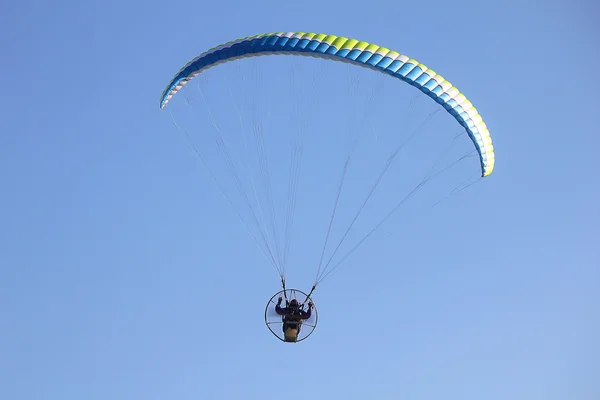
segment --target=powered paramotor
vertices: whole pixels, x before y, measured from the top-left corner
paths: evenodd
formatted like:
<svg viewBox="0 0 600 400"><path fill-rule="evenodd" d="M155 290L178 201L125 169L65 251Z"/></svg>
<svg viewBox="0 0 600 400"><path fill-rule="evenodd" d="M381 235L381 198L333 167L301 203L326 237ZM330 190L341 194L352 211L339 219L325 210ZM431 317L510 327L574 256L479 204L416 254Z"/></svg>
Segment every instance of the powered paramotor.
<svg viewBox="0 0 600 400"><path fill-rule="evenodd" d="M298 342L309 336L316 326L317 312L301 324L293 341L281 329L282 317L273 311L279 295L287 300L300 296L302 307L310 302L315 287L344 263L348 257L401 208L410 217L416 216L492 173L495 166L494 146L486 123L469 99L441 75L406 55L371 43L334 35L300 32L279 32L250 36L225 43L205 51L185 65L167 85L160 99L160 109L168 110L177 129L181 132L245 227L267 261L279 275L283 290L272 297L265 311L265 323L281 341ZM286 268L290 265L313 265L317 275L310 294L285 289ZM426 98L425 112L419 113L420 97Z"/></svg>

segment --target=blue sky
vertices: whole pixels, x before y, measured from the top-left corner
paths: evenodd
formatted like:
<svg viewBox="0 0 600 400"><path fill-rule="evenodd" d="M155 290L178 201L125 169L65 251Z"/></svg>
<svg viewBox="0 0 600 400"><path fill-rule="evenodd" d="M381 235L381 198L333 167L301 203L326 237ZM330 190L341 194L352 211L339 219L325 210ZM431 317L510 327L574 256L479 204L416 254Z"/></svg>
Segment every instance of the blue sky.
<svg viewBox="0 0 600 400"><path fill-rule="evenodd" d="M539 1L370 2L339 5L268 2L111 1L3 2L0 13L2 61L0 176L0 395L2 399L196 399L201 398L384 399L597 399L600 395L598 358L600 257L598 251L600 190L596 172L598 85L593 72L600 58L595 23L600 11L593 2ZM393 227L366 246L366 252L316 290L320 324L312 337L296 346L278 342L263 325L264 304L278 289L278 279L173 126L167 113L158 109L159 96L173 74L190 59L216 44L257 33L288 30L333 33L377 43L412 56L445 76L473 100L490 127L498 157L495 174L430 211L399 233ZM296 264L289 271L305 290L304 266Z"/></svg>

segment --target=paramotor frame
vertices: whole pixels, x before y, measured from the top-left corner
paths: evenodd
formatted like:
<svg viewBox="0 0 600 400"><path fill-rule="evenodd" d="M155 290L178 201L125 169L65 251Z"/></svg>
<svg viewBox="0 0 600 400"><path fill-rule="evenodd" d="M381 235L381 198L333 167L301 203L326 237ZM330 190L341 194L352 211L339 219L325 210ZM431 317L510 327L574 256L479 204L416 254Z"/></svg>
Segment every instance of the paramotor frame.
<svg viewBox="0 0 600 400"><path fill-rule="evenodd" d="M317 325L318 319L318 313L313 301L309 295L297 289L286 289L280 291L271 297L265 308L265 323L269 330L279 339L284 342L291 342L295 343L303 341L313 333ZM279 315L275 310L280 296L286 306L294 299L298 301L300 310L307 311L309 302L313 304L310 318L301 321L294 341L287 338L283 328L284 324L283 320L283 316Z"/></svg>

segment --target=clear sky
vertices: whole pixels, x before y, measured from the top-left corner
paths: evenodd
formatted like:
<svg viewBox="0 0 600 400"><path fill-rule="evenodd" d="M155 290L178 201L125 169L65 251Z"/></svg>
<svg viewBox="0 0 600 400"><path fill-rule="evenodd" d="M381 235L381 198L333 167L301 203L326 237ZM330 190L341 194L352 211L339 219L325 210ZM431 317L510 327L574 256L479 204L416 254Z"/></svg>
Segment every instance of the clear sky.
<svg viewBox="0 0 600 400"><path fill-rule="evenodd" d="M182 399L432 399L555 399L588 400L600 398L600 313L600 228L600 181L597 176L599 85L595 75L600 58L599 6L591 1L469 1L304 3L284 2L111 0L95 2L7 0L0 7L2 85L0 131L0 397L7 400ZM169 114L157 108L162 89L181 66L207 48L240 37L272 31L314 31L354 37L398 50L432 67L461 89L477 106L491 129L498 158L493 175L432 209L402 229L394 220L353 260L316 290L320 326L309 339L294 346L280 342L264 327L263 312L267 300L278 290L279 280L170 121ZM307 291L315 265L303 265L299 256L289 265L291 285ZM299 252L320 252L299 242ZM310 238L314 232L305 229L297 235Z"/></svg>

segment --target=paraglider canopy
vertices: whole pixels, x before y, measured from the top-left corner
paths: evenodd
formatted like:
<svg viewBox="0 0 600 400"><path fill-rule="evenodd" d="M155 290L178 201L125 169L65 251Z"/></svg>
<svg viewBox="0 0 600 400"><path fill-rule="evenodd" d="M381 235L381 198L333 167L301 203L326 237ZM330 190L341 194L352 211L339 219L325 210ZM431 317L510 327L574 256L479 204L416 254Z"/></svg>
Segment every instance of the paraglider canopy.
<svg viewBox="0 0 600 400"><path fill-rule="evenodd" d="M287 342L299 342L305 339L312 334L317 325L318 317L317 310L309 295L299 290L293 289L285 289L273 295L267 304L265 310L265 323L271 332L282 341ZM305 316L309 309L309 303L313 303L310 309L310 317L305 319L300 317ZM282 299L281 304L278 298ZM278 303L280 307L278 311Z"/></svg>

